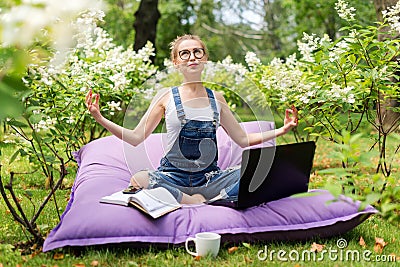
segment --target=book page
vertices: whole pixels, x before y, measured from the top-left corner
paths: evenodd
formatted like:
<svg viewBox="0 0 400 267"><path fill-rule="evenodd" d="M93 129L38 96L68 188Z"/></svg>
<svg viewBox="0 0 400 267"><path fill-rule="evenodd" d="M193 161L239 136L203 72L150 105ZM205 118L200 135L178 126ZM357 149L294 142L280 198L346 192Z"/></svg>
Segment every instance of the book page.
<svg viewBox="0 0 400 267"><path fill-rule="evenodd" d="M155 210L165 208L167 210L175 208L180 206L180 205L168 190L164 188L160 187L159 188L149 189L145 189L131 196L131 200L139 203L145 209L150 212Z"/></svg>
<svg viewBox="0 0 400 267"><path fill-rule="evenodd" d="M102 197L100 200L100 202L105 203L115 204L127 206L130 198L131 196L127 194L124 194L121 190L110 195Z"/></svg>

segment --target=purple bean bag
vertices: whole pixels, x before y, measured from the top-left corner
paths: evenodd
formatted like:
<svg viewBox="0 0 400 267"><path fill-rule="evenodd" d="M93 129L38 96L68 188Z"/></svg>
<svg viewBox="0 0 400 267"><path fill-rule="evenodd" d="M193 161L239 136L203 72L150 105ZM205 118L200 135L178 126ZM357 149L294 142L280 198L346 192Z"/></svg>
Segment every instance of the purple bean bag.
<svg viewBox="0 0 400 267"><path fill-rule="evenodd" d="M126 244L133 247L146 247L150 245L160 247L182 245L187 238L201 231L211 231L221 234L223 242L243 242L281 240L306 240L317 237L329 237L347 232L355 227L377 211L371 205L359 211L359 204L343 196L339 201L327 203L335 197L325 190L312 190L318 193L307 197L290 197L240 211L221 206L197 205L185 205L180 209L155 220L133 208L99 203L100 198L126 187L132 174L143 169L156 169L163 154L163 134L152 134L143 144L137 147L130 146L113 136L101 138L82 147L75 155L79 167L68 204L59 224L53 229L45 240L43 251L69 246L73 247L109 244ZM222 169L240 164L242 149L232 142L221 127L218 131L219 165ZM248 132L256 132L262 130L274 129L273 122L249 122L240 124ZM270 141L261 145L274 145L274 141Z"/></svg>

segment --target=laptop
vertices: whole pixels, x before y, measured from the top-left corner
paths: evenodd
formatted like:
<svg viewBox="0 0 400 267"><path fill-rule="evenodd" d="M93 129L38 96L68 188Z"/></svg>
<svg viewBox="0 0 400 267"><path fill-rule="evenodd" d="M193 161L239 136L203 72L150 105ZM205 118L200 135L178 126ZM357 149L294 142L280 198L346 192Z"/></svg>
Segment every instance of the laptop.
<svg viewBox="0 0 400 267"><path fill-rule="evenodd" d="M268 147L247 149L242 152L241 176L240 181L238 199L235 201L224 199L210 200L207 204L213 205L226 206L238 209L242 209L258 205L275 200L291 196L298 193L303 193L308 191L308 185L314 157L316 146L314 141L309 141Z"/></svg>

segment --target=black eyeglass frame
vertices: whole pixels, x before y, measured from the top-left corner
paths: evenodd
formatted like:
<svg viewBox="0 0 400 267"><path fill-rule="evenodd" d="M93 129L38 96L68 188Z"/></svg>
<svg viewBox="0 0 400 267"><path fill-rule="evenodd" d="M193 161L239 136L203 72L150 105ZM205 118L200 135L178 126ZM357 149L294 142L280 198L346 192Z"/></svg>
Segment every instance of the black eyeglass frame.
<svg viewBox="0 0 400 267"><path fill-rule="evenodd" d="M185 60L185 61L190 59L191 54L193 54L195 58L199 60L203 58L204 57L206 53L205 54L205 49L201 48L196 48L191 51L186 49L184 50L179 51L178 54L181 60ZM182 54L183 52L188 53L188 57L182 57ZM200 58L200 56L196 56L196 53L200 52L201 50L202 54Z"/></svg>

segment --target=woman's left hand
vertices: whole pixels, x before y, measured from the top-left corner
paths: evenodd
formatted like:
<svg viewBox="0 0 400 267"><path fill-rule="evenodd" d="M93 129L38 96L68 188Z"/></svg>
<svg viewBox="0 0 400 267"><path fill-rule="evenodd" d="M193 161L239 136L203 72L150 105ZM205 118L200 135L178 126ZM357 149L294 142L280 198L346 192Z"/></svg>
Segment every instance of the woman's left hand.
<svg viewBox="0 0 400 267"><path fill-rule="evenodd" d="M295 106L291 106L293 107L290 109L286 109L285 113L284 126L282 127L285 133L289 132L290 130L298 125L298 112Z"/></svg>

